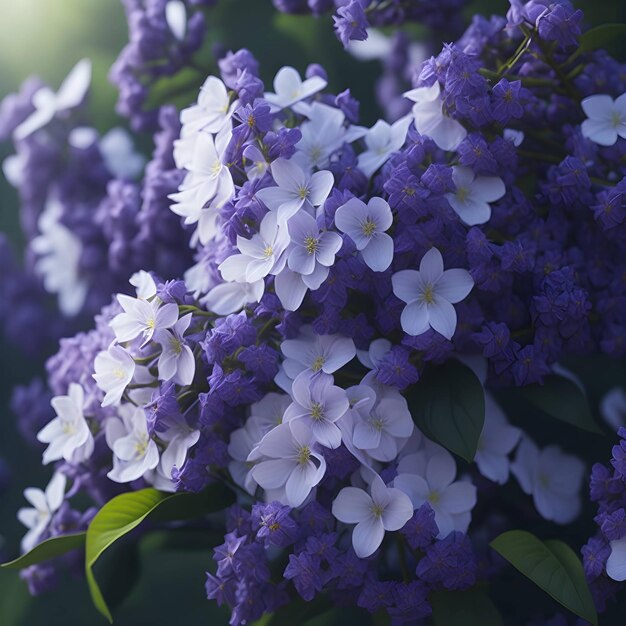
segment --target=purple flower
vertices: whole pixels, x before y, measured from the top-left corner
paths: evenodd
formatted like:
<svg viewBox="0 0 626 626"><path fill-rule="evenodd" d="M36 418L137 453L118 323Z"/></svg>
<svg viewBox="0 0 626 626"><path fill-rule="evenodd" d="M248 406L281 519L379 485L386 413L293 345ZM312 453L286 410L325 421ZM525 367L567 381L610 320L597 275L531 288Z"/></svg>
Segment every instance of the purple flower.
<svg viewBox="0 0 626 626"><path fill-rule="evenodd" d="M423 550L433 542L439 532L435 519L434 511L428 503L425 503L416 510L411 518L400 531L403 535L412 549L418 549Z"/></svg>
<svg viewBox="0 0 626 626"><path fill-rule="evenodd" d="M266 505L260 504L253 505L251 517L253 528L257 529L257 539L262 540L266 548L272 546L285 547L294 543L299 529L297 523L291 518L291 508L276 502L272 502Z"/></svg>
<svg viewBox="0 0 626 626"><path fill-rule="evenodd" d="M289 554L289 562L284 572L284 577L292 581L299 595L306 601L311 601L317 593L321 591L323 587L323 575L320 557L306 552L301 552L300 554Z"/></svg>
<svg viewBox="0 0 626 626"><path fill-rule="evenodd" d="M337 10L337 14L333 18L335 31L337 36L346 48L351 40L357 40L362 41L368 38L367 29L369 25L365 13L361 0L352 0L346 5L341 7Z"/></svg>

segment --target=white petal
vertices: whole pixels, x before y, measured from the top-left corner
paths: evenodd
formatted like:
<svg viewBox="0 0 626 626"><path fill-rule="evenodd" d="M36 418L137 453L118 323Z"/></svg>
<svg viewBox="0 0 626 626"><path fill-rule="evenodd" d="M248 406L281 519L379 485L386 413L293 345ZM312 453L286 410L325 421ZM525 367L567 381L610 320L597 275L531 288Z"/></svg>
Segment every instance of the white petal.
<svg viewBox="0 0 626 626"><path fill-rule="evenodd" d="M423 290L423 280L420 274L417 270L403 270L393 274L392 281L393 293L401 300L406 303L416 300Z"/></svg>
<svg viewBox="0 0 626 626"><path fill-rule="evenodd" d="M448 339L452 339L456 328L457 320L456 312L453 305L443 298L439 298L432 304L428 305L428 314L430 326L436 331Z"/></svg>
<svg viewBox="0 0 626 626"><path fill-rule="evenodd" d="M362 256L364 261L369 268L376 272L380 272L384 271L390 266L393 259L393 254L394 248L393 239L385 233L377 233L361 251Z"/></svg>
<svg viewBox="0 0 626 626"><path fill-rule="evenodd" d="M626 538L618 540L610 541L611 553L606 563L606 571L608 576L612 579L620 582L626 580Z"/></svg>
<svg viewBox="0 0 626 626"><path fill-rule="evenodd" d="M413 506L409 497L401 490L394 488L388 488L387 491L390 496L390 499L382 515L382 519L385 530L390 531L396 531L403 527L413 515Z"/></svg>
<svg viewBox="0 0 626 626"><path fill-rule="evenodd" d="M454 269L446 270L436 284L435 289L436 295L441 296L450 303L454 304L459 302L465 298L470 292L474 286L474 282L469 272L463 269Z"/></svg>
<svg viewBox="0 0 626 626"><path fill-rule="evenodd" d="M280 300L284 308L289 311L296 311L300 306L306 293L307 288L302 279L301 275L286 268L275 277L275 286L276 294Z"/></svg>
<svg viewBox="0 0 626 626"><path fill-rule="evenodd" d="M364 490L353 487L345 487L339 493L333 502L332 507L332 512L335 518L344 523L357 523L371 516L373 503L372 498Z"/></svg>
<svg viewBox="0 0 626 626"><path fill-rule="evenodd" d="M381 517L370 516L369 518L359 522L353 530L352 539L352 544L356 554L360 558L365 558L373 554L379 547L383 540L385 531Z"/></svg>
<svg viewBox="0 0 626 626"><path fill-rule="evenodd" d="M424 303L416 300L406 305L401 314L401 325L404 332L412 336L416 336L422 334L428 330L429 326L429 314L428 309Z"/></svg>
<svg viewBox="0 0 626 626"><path fill-rule="evenodd" d="M442 452L434 455L428 462L426 473L426 479L431 490L442 491L448 487L454 479L456 474L456 465L452 455L446 452Z"/></svg>
<svg viewBox="0 0 626 626"><path fill-rule="evenodd" d="M442 277L444 269L443 259L441 254L438 249L433 247L423 256L420 265L419 273L424 283L433 285Z"/></svg>
<svg viewBox="0 0 626 626"><path fill-rule="evenodd" d="M476 503L476 487L468 482L460 481L451 484L441 495L440 506L448 512L452 514L458 514L466 512L472 509Z"/></svg>
<svg viewBox="0 0 626 626"><path fill-rule="evenodd" d="M609 95L603 94L597 94L584 98L581 102L581 106L588 118L595 119L610 120L614 109L614 104L613 100Z"/></svg>
<svg viewBox="0 0 626 626"><path fill-rule="evenodd" d="M309 200L313 206L320 206L327 198L334 184L334 175L329 171L324 170L316 172L312 175L309 185Z"/></svg>

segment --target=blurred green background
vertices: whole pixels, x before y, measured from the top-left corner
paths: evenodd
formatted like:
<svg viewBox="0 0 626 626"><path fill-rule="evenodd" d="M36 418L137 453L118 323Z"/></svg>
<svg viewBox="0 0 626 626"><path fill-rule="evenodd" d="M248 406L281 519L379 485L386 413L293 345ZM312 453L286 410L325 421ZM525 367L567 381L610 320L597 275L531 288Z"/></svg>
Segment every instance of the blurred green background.
<svg viewBox="0 0 626 626"><path fill-rule="evenodd" d="M107 79L108 70L128 37L122 5L116 0L0 0L0 98L16 89L27 76L34 73L56 88L72 66L81 58L90 57L95 65L90 107L94 126L103 131L115 125L124 124L113 111L117 92ZM345 54L333 35L329 17L321 20L277 14L269 0L222 0L209 15L210 38L231 48L248 47L261 61L263 78L269 81L281 64L291 64L303 71L308 63L319 62L328 70L332 89L339 91L349 87L362 104L363 121L371 124L378 114L373 87L379 68L377 63L358 63ZM203 573L211 560L209 551L197 550L149 552L141 548L141 581L130 596L115 612L116 624L123 626L156 626L181 623L180 611L183 606L185 625L226 624L228 619L204 598ZM0 455L9 462L14 476L9 490L0 496L0 534L4 539L5 554L15 556L23 529L16 520L15 511L24 504L22 493L24 487L32 485L45 486L51 473L40 466L40 452L26 445L17 433L9 407L11 389L42 372L42 364L26 358L0 340ZM59 591L32 600L15 572L0 571L0 626L75 626L104 623L91 606L83 580L65 580ZM19 247L22 243L18 225L18 205L16 193L0 176L0 227ZM622 0L584 0L575 3L585 10L588 23L626 22L626 3ZM466 12L504 13L509 5L505 0L480 0L472 3ZM1 144L0 160L10 153L10 145ZM150 150L149 138L144 138L140 143ZM214 70L207 56L207 74Z"/></svg>

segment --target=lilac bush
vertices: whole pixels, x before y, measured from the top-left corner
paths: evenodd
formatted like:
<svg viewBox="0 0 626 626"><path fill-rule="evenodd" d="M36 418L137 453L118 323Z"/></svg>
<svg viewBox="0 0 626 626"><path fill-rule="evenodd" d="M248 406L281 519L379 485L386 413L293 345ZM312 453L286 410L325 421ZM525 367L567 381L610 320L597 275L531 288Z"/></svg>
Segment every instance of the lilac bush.
<svg viewBox="0 0 626 626"><path fill-rule="evenodd" d="M158 80L188 66L203 40L206 2L126 1L131 37L110 74L120 91L118 109L134 127L154 133L153 157L145 163L128 134L117 128L102 137L80 119L90 64L82 60L57 92L31 82L2 105L0 128L13 138L16 153L3 164L8 179L19 189L28 248L24 270L3 256L4 324L15 328L56 298L60 311L58 335L75 316L95 317L93 328L62 340L47 364L47 390L37 383L13 399L22 430L45 445L42 461L54 471L47 489L29 489L18 519L27 527L22 552L72 533L85 541L87 565L103 524L113 524L122 502L145 507L145 516L166 502L186 520L182 499L212 494L212 504L195 522L224 536L207 557L206 596L230 609L232 626L281 617L303 602L313 613L350 606L394 624L456 623L451 602L484 625L498 613L498 597L486 591L517 568L562 605L557 616L519 609L526 624L595 624L626 581L626 402L618 389L602 403L607 425L594 422L584 379L567 367L576 357L618 359L626 351L626 266L621 253L626 242L626 66L602 50L602 30L587 30L583 14L568 2L512 1L507 16L475 17L463 34L423 62L402 64L401 75L411 80L400 107L386 107L388 119L359 125L359 104L347 89L333 94L324 68L311 64L303 74L287 64L266 85L256 58L248 49L225 52L218 60L219 74L205 76L195 99L179 112L169 104L149 110L147 97ZM371 27L417 21L436 29L457 3L274 1L287 13L335 11L334 27L342 42L378 37ZM544 425L552 417L555 425L619 438L607 467ZM22 571L33 593L53 586L59 570L81 562L52 552ZM597 533L575 545L570 539L586 509L584 501L589 472ZM517 403L542 415L544 421L518 418ZM78 512L69 502L75 497L94 506ZM97 608L109 611L89 580ZM24 273L37 287L22 291Z"/></svg>

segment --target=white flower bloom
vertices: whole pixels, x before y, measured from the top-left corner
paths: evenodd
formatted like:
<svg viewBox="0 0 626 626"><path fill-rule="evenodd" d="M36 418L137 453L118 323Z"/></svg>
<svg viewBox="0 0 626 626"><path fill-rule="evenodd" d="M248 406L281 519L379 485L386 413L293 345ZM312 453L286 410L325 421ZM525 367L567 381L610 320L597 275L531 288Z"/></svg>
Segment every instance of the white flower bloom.
<svg viewBox="0 0 626 626"><path fill-rule="evenodd" d="M309 119L299 127L303 138L296 144L296 152L292 159L307 171L315 167L321 169L328 166L331 155L342 147L344 143L350 143L364 136L368 129L360 126L345 126L345 115L341 110L315 101L310 107L306 114Z"/></svg>
<svg viewBox="0 0 626 626"><path fill-rule="evenodd" d="M413 514L413 507L409 498L399 489L387 487L377 474L370 484L370 494L360 488L348 487L342 489L333 502L332 511L335 518L342 522L350 524L356 524L352 536L352 544L356 554L360 558L365 558L373 554L382 543L385 531L396 531L403 527Z"/></svg>
<svg viewBox="0 0 626 626"><path fill-rule="evenodd" d="M584 478L585 468L583 462L576 457L564 453L556 446L549 446L541 450L527 437L523 437L516 454L515 460L511 465L511 470L525 493L532 495L535 506L540 515L546 519L561 524L571 523L578 516L581 507L580 488Z"/></svg>
<svg viewBox="0 0 626 626"><path fill-rule="evenodd" d="M136 298L123 294L118 294L117 299L124 311L116 316L109 324L113 330L118 342L124 342L131 341L140 336L143 340L143 346L151 341L155 332L173 327L178 319L178 305L171 303L162 304L157 298L149 301L140 298Z"/></svg>
<svg viewBox="0 0 626 626"><path fill-rule="evenodd" d="M336 334L330 335L319 335L314 333L311 325L306 325L300 328L300 334L298 338L284 340L281 344L281 351L286 358L283 363L283 367L289 378L294 379L302 372L307 371L311 376L320 372L331 374L338 370L354 358L356 351L354 343L351 338Z"/></svg>
<svg viewBox="0 0 626 626"><path fill-rule="evenodd" d="M606 573L613 580L621 582L626 580L626 537L618 540L614 540L610 542L611 552L606 563Z"/></svg>
<svg viewBox="0 0 626 626"><path fill-rule="evenodd" d="M485 392L485 420L478 444L475 459L478 469L483 476L501 485L507 482L509 475L509 469L510 463L508 455L516 446L521 436L521 431L509 424L502 410L489 393Z"/></svg>
<svg viewBox="0 0 626 626"><path fill-rule="evenodd" d="M336 448L341 444L341 432L336 422L346 413L350 405L345 390L334 385L332 376L324 374L310 379L305 373L297 377L292 386L292 393L293 401L284 414L284 422L301 420L307 424L315 440L325 447Z"/></svg>
<svg viewBox="0 0 626 626"><path fill-rule="evenodd" d="M282 423L266 434L249 456L248 461L259 461L251 470L252 477L263 489L272 490L280 501L294 508L299 507L306 499L312 490L322 479L326 470L326 463L310 430L302 420L294 420L289 423Z"/></svg>
<svg viewBox="0 0 626 626"><path fill-rule="evenodd" d="M83 387L75 383L70 383L67 396L56 396L50 402L56 413L56 417L47 424L37 435L38 441L49 444L43 455L43 463L47 464L62 458L71 463L81 463L90 457L94 448L94 440L84 416L83 411L85 403Z"/></svg>
<svg viewBox="0 0 626 626"><path fill-rule="evenodd" d="M439 82L435 82L431 87L422 87L406 92L404 96L415 103L412 110L417 131L422 135L430 136L439 148L448 151L455 150L467 135L466 129L457 121L447 116L443 111L443 101L441 97L441 90Z"/></svg>
<svg viewBox="0 0 626 626"><path fill-rule="evenodd" d="M456 189L455 193L448 193L444 195L451 206L463 222L470 226L485 223L491 218L491 208L490 203L498 200L506 194L506 188L501 178L497 177L476 177L472 169L461 166L453 166L452 176Z"/></svg>
<svg viewBox="0 0 626 626"><path fill-rule="evenodd" d="M582 122L581 129L583 136L602 146L612 146L617 142L618 137L626 138L626 92L614 100L607 94L598 94L586 97L581 102L581 106L588 118Z"/></svg>
<svg viewBox="0 0 626 626"><path fill-rule="evenodd" d="M382 398L367 415L360 411L353 430L352 442L355 447L366 451L369 456L376 460L386 462L394 460L408 438L413 434L414 424L405 399L401 396L397 397Z"/></svg>
<svg viewBox="0 0 626 626"><path fill-rule="evenodd" d="M132 380L135 370L135 362L128 352L118 345L112 345L106 350L101 352L95 357L94 364L94 372L93 377L99 388L105 392L105 396L102 402L102 406L105 407L119 403L127 386Z"/></svg>
<svg viewBox="0 0 626 626"><path fill-rule="evenodd" d="M29 529L21 542L21 549L24 554L35 547L41 534L47 527L53 515L60 507L63 502L66 484L66 475L57 472L53 476L45 490L45 492L37 488L26 488L23 495L34 507L18 509L17 516L20 522Z"/></svg>
<svg viewBox="0 0 626 626"><path fill-rule="evenodd" d="M148 433L145 413L142 407L136 407L128 404L120 406L119 413L120 417L114 417L108 418L105 424L105 433L107 445L113 452L113 467L106 475L112 480L119 483L131 482L141 477L150 470L154 470L159 463L159 452L156 444L150 437Z"/></svg>
<svg viewBox="0 0 626 626"><path fill-rule="evenodd" d="M182 41L184 40L187 28L187 14L184 2L181 0L169 0L165 6L165 14L166 22L172 33L177 40Z"/></svg>
<svg viewBox="0 0 626 626"><path fill-rule="evenodd" d="M128 180L136 179L140 175L145 163L145 157L134 149L134 145L131 137L127 131L121 127L117 127L112 129L103 136L99 143L99 147L104 159L107 168L115 177Z"/></svg>
<svg viewBox="0 0 626 626"><path fill-rule="evenodd" d="M30 246L37 257L34 267L36 273L42 277L44 286L47 292L58 294L59 307L64 315L73 316L81 311L88 291L88 283L80 274L80 263L83 249L81 241L65 226L61 222L62 206L56 199L50 198L38 221L40 234L31 241Z"/></svg>
<svg viewBox="0 0 626 626"><path fill-rule="evenodd" d="M607 424L615 431L626 424L626 393L622 387L615 387L607 392L603 397L600 403L600 413Z"/></svg>
<svg viewBox="0 0 626 626"><path fill-rule="evenodd" d="M286 227L279 226L277 213L268 212L261 221L259 232L249 239L239 236L237 238L237 246L241 253L229 256L218 266L224 280L231 282L243 282L252 284L264 278L269 274L278 274L284 266L286 259L283 254L289 244L289 235Z"/></svg>
<svg viewBox="0 0 626 626"><path fill-rule="evenodd" d="M454 530L466 532L471 520L471 511L476 503L476 488L473 484L463 481L455 481L456 473L456 464L451 454L439 447L433 450L426 449L403 458L398 468L398 472L393 485L409 496L416 509L427 501L435 513L435 520L439 529L439 538L443 538Z"/></svg>
<svg viewBox="0 0 626 626"><path fill-rule="evenodd" d="M444 270L443 259L440 252L435 248L431 248L421 260L419 270L403 270L395 273L392 277L393 292L401 300L407 304L401 315L401 326L407 334L414 336L424 333L430 327L448 339L452 338L456 329L457 317L453 305L464 299L473 288L474 282L469 272L463 269Z"/></svg>
<svg viewBox="0 0 626 626"><path fill-rule="evenodd" d="M256 192L256 197L264 203L270 211L277 211L279 224L284 224L302 208L313 214L313 207L319 207L324 203L330 192L334 182L334 178L331 172L324 170L316 172L311 175L306 174L294 161L278 158L271 165L272 177L278 186L263 188Z"/></svg>
<svg viewBox="0 0 626 626"><path fill-rule="evenodd" d="M254 180L262 178L270 165L265 156L261 151L258 146L252 144L245 147L243 154L245 161L245 169L249 180Z"/></svg>
<svg viewBox="0 0 626 626"><path fill-rule="evenodd" d="M131 276L129 283L135 287L137 298L145 300L148 300L155 296L157 291L156 284L151 274L143 270L140 270Z"/></svg>
<svg viewBox="0 0 626 626"><path fill-rule="evenodd" d="M244 306L249 303L259 302L264 293L265 287L265 283L263 278L253 283L238 282L224 283L214 286L200 301L210 310L219 315L225 315L241 311Z"/></svg>
<svg viewBox="0 0 626 626"><path fill-rule="evenodd" d="M306 294L308 288L303 280L303 276L296 272L291 271L288 267L284 267L282 271L276 275L274 286L276 293L283 307L288 311L296 311L300 306Z"/></svg>
<svg viewBox="0 0 626 626"><path fill-rule="evenodd" d="M295 104L303 100L312 96L322 90L327 86L327 81L317 75L303 81L302 80L299 73L292 67L284 66L277 73L274 79L273 84L275 93L267 92L264 95L265 99L272 105L272 110L277 111Z"/></svg>
<svg viewBox="0 0 626 626"><path fill-rule="evenodd" d="M406 116L395 122L391 125L382 120L378 120L374 126L368 130L365 139L366 150L359 155L358 160L358 166L369 179L389 158L393 153L397 151L404 145L409 127L412 121L410 117Z"/></svg>
<svg viewBox="0 0 626 626"><path fill-rule="evenodd" d="M57 115L77 107L82 103L89 87L91 79L91 60L83 59L78 62L65 79L56 93L46 86L41 87L33 96L32 102L36 110L15 129L13 137L17 140L22 140L45 126Z"/></svg>
<svg viewBox="0 0 626 626"><path fill-rule="evenodd" d="M159 380L170 380L179 385L185 386L192 383L195 373L195 360L191 348L185 343L184 335L191 322L193 314L189 313L177 321L170 330L162 329L155 332L154 340L161 345L162 351L158 361Z"/></svg>
<svg viewBox="0 0 626 626"><path fill-rule="evenodd" d="M355 197L338 208L335 214L335 224L339 230L347 234L354 242L367 266L374 271L380 272L384 271L392 264L394 247L392 238L385 232L391 227L393 220L391 209L384 199L377 197L371 198L367 204Z"/></svg>

